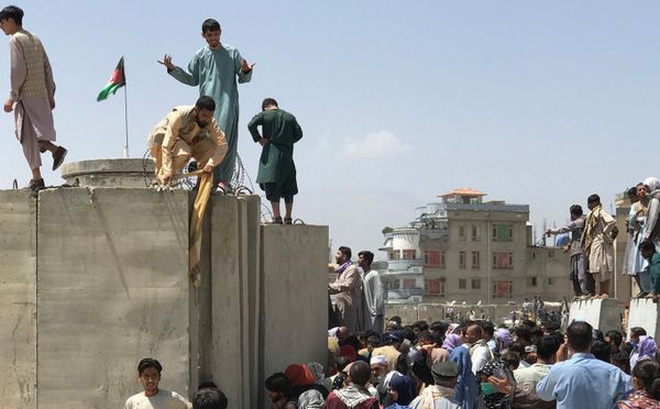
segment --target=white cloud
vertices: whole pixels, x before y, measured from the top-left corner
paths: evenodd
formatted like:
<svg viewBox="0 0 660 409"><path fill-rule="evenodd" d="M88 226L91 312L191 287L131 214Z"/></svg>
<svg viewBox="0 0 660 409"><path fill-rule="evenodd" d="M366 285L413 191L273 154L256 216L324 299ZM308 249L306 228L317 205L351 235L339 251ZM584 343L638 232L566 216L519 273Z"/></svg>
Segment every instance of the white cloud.
<svg viewBox="0 0 660 409"><path fill-rule="evenodd" d="M404 143L393 133L387 130L383 130L369 133L362 139L354 140L347 140L344 146L344 154L349 157L354 158L385 158L406 152L410 149L409 145Z"/></svg>

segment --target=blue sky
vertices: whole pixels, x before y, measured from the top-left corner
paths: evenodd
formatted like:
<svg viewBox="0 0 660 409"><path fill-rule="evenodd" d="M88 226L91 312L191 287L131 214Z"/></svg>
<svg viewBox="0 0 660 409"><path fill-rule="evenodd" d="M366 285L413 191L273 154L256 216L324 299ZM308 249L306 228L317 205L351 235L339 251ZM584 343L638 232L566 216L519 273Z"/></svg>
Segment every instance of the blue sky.
<svg viewBox="0 0 660 409"><path fill-rule="evenodd" d="M487 192L490 199L530 205L532 222L540 229L545 219L549 225L564 223L571 203L585 204L588 194L599 193L608 209L616 193L657 172L656 155L659 103L660 3L653 1L470 1L348 1L210 2L41 0L16 2L25 12L24 27L41 37L50 57L57 85L55 120L59 141L69 149L68 161L121 156L124 138L123 91L101 103L94 101L120 57L125 55L128 84L130 156L141 157L146 149L145 136L172 106L195 103L197 89L175 82L156 61L168 52L176 64L185 67L196 50L204 46L200 23L209 16L219 20L223 28L222 41L237 46L248 61L257 63L252 82L240 86L241 104L239 153L253 180L260 149L251 140L245 126L265 97L275 97L282 107L296 115L306 134L295 150L300 190L294 214L311 224L329 224L333 249L340 245L376 250L382 243L381 228L406 224L414 215L414 208L453 188L467 186ZM14 177L24 186L30 173L14 135L12 115L0 115L2 162L0 166L0 188L9 188ZM8 93L7 46L0 54L0 93ZM59 175L46 170L47 184L61 183ZM51 166L50 158L45 158L45 169Z"/></svg>

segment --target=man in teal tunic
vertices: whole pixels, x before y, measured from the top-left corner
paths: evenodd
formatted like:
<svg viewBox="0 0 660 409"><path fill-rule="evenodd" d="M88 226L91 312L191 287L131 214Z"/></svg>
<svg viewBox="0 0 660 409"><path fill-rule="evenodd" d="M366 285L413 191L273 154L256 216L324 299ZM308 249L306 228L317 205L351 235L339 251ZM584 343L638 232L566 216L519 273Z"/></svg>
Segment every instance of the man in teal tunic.
<svg viewBox="0 0 660 409"><path fill-rule="evenodd" d="M279 109L277 102L271 98L266 98L262 104L262 112L254 116L247 126L255 142L259 143L263 148L258 169L257 182L266 193L267 200L271 202L273 214L273 219L270 223L281 224L292 224L292 218L293 196L298 193L296 178L296 171L293 159L293 145L303 137L302 130L294 116L286 111ZM282 197L285 203L285 217L282 221L279 202ZM262 126L262 134L259 133L258 126Z"/></svg>
<svg viewBox="0 0 660 409"><path fill-rule="evenodd" d="M206 41L208 46L199 50L191 60L186 71L172 63L172 57L166 54L160 64L165 65L169 74L180 82L192 86L199 86L200 96L206 95L210 96L215 100L216 108L214 115L220 127L225 133L228 146L227 155L221 164L214 169L214 180L223 191L229 190L235 167L238 138L239 97L237 83L250 82L253 68L255 64L249 64L241 55L237 48L220 42L221 28L219 23L213 19L208 19L203 22L202 29L202 35Z"/></svg>

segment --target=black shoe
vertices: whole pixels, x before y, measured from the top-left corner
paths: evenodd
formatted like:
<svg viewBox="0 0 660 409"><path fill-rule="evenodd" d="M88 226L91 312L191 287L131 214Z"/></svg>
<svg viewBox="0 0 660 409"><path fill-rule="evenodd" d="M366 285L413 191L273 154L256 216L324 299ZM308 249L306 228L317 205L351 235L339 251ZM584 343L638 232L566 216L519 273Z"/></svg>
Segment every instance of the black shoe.
<svg viewBox="0 0 660 409"><path fill-rule="evenodd" d="M33 191L35 191L40 190L45 188L45 183L43 178L39 179L31 179L27 187Z"/></svg>
<svg viewBox="0 0 660 409"><path fill-rule="evenodd" d="M283 224L283 220L282 217L275 217L265 223L266 224Z"/></svg>
<svg viewBox="0 0 660 409"><path fill-rule="evenodd" d="M52 170L54 171L58 169L62 164L68 152L66 149L60 146L56 150L53 154L53 165Z"/></svg>
<svg viewBox="0 0 660 409"><path fill-rule="evenodd" d="M646 297L649 293L642 290L643 291L641 291L634 297L637 298L642 298Z"/></svg>

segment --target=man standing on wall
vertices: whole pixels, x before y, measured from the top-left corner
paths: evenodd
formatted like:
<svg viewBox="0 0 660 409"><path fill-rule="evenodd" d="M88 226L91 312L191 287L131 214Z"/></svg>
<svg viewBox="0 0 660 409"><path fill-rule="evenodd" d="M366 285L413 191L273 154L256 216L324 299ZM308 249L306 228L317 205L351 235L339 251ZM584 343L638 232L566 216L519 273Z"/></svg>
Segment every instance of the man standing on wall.
<svg viewBox="0 0 660 409"><path fill-rule="evenodd" d="M363 325L362 321L363 317L362 307L362 282L360 268L351 261L352 253L350 247L340 246L335 256L337 266L335 270L337 277L333 283L328 284L330 294L335 294L335 298L337 309L341 318L341 325L347 327L350 334L354 334L362 330Z"/></svg>
<svg viewBox="0 0 660 409"><path fill-rule="evenodd" d="M32 178L27 186L33 190L43 189L45 185L40 169L42 165L41 154L49 150L53 157L53 170L59 169L67 153L66 149L53 143L56 139L52 111L55 107L55 85L48 57L39 38L22 28L23 10L15 6L8 6L0 11L0 26L5 34L11 37L9 42L10 52L10 95L4 104L4 111L8 113L14 111L16 131L16 135L22 146L24 154L32 172Z"/></svg>
<svg viewBox="0 0 660 409"><path fill-rule="evenodd" d="M587 203L590 211L586 218L585 227L581 242L588 265L588 273L593 274L594 280L600 281L598 298L607 298L609 290L609 283L614 271L614 250L613 243L618 232L615 219L603 209L598 194L593 194L588 197Z"/></svg>
<svg viewBox="0 0 660 409"><path fill-rule="evenodd" d="M384 314L385 310L384 301L384 292L378 271L370 269L373 261L374 255L371 251L362 251L358 253L358 264L362 269L364 273L363 279L364 297L366 309L365 314L365 319L369 321L365 323L365 330L371 329L382 335L384 328Z"/></svg>
<svg viewBox="0 0 660 409"><path fill-rule="evenodd" d="M272 98L265 98L262 104L262 112L254 116L247 126L254 140L262 146L262 152L259 163L257 182L266 193L267 200L271 202L273 217L271 224L292 224L292 218L293 196L298 193L295 165L293 159L294 144L302 138L303 132L295 117L291 114L279 108L276 100ZM285 215L283 220L280 211L280 201L283 197L285 204ZM262 126L261 135L257 127Z"/></svg>
<svg viewBox="0 0 660 409"><path fill-rule="evenodd" d="M585 223L585 219L581 205L574 204L569 208L571 222L567 225L558 229L548 229L546 235L571 233L569 246L571 267L570 277L573 284L573 288L575 297L584 299L589 298L595 294L595 284L594 279L591 274L587 273L585 264L584 255L581 245L581 239L583 232Z"/></svg>
<svg viewBox="0 0 660 409"><path fill-rule="evenodd" d="M241 55L237 48L220 42L221 30L220 24L215 19L206 19L202 25L202 34L208 45L198 51L190 62L186 71L172 63L172 57L166 54L160 64L165 65L169 74L180 82L192 86L199 86L200 95L209 95L215 100L217 108L214 114L220 128L224 130L228 145L228 152L222 163L214 169L214 178L219 189L226 193L230 188L230 182L235 169L238 135L239 99L237 83L250 82L252 75L254 64L249 64Z"/></svg>

